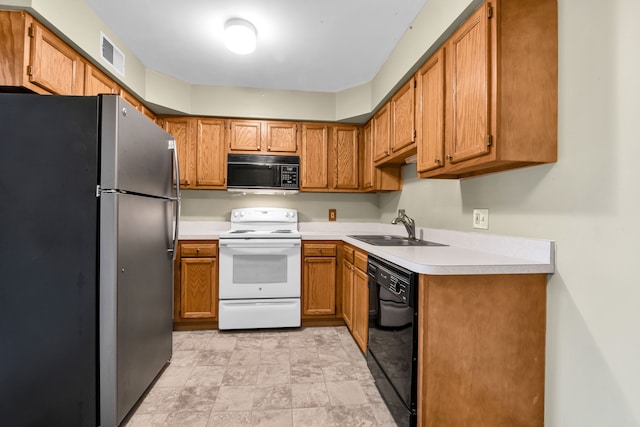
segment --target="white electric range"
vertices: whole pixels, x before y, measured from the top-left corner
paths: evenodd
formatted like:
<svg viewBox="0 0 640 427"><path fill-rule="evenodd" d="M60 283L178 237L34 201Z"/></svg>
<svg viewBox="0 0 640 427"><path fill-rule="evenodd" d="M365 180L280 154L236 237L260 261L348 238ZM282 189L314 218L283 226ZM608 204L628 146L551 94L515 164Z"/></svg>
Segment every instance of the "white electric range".
<svg viewBox="0 0 640 427"><path fill-rule="evenodd" d="M242 329L296 327L300 326L301 246L301 236L297 229L298 223L297 211L292 209L274 208L244 208L233 210L231 214L231 229L219 236L219 330Z"/></svg>

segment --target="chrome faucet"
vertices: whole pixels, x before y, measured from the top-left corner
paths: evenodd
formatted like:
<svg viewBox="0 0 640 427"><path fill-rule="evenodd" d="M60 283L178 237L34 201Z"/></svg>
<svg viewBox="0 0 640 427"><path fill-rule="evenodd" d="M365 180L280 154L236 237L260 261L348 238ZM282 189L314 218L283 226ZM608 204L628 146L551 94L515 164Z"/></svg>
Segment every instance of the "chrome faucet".
<svg viewBox="0 0 640 427"><path fill-rule="evenodd" d="M411 240L416 240L415 235L415 221L411 218L406 215L404 209L398 209L398 216L391 221L392 224L398 224L400 221L404 225L406 229L408 234L408 238Z"/></svg>

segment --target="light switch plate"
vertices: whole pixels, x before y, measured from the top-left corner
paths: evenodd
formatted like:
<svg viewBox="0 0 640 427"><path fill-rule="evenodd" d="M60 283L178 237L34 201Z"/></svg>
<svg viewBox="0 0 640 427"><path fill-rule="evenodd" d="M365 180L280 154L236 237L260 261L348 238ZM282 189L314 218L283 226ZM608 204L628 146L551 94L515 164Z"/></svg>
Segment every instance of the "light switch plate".
<svg viewBox="0 0 640 427"><path fill-rule="evenodd" d="M487 230L489 227L489 209L473 209L473 228L479 229L483 229Z"/></svg>

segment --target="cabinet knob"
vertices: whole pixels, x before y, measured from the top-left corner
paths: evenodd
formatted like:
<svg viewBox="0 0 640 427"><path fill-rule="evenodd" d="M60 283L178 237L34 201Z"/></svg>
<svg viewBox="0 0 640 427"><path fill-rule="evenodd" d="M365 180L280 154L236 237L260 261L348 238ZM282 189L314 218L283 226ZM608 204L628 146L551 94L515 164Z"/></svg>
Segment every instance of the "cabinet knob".
<svg viewBox="0 0 640 427"><path fill-rule="evenodd" d="M257 147L257 150L260 150L261 148L259 144Z"/></svg>
<svg viewBox="0 0 640 427"><path fill-rule="evenodd" d="M200 252L200 248L196 248L196 252L199 253Z"/></svg>
<svg viewBox="0 0 640 427"><path fill-rule="evenodd" d="M446 154L445 159L450 160L452 160L452 156L451 155L447 155Z"/></svg>
<svg viewBox="0 0 640 427"><path fill-rule="evenodd" d="M388 150L384 150L385 155L386 154L389 154L389 151Z"/></svg>
<svg viewBox="0 0 640 427"><path fill-rule="evenodd" d="M267 150L270 151L271 149L270 145L269 147L268 145Z"/></svg>
<svg viewBox="0 0 640 427"><path fill-rule="evenodd" d="M437 164L440 164L441 162L441 160L437 158L435 160L434 158L434 162Z"/></svg>

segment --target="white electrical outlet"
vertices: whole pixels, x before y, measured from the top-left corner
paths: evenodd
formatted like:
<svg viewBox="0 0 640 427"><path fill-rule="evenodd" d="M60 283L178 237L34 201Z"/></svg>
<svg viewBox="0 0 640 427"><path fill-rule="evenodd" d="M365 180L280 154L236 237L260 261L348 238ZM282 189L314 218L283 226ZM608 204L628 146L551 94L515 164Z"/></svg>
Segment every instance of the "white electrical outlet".
<svg viewBox="0 0 640 427"><path fill-rule="evenodd" d="M485 229L485 230L489 228L489 209L473 209L473 228L480 229Z"/></svg>

